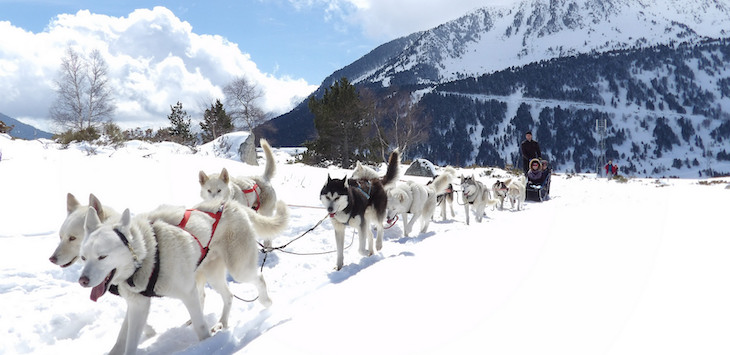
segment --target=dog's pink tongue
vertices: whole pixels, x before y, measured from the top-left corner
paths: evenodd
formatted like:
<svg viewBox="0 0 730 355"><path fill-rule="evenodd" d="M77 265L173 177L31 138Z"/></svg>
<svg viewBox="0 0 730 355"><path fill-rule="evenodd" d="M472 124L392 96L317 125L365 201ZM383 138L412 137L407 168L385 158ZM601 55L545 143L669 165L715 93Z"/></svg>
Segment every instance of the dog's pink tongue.
<svg viewBox="0 0 730 355"><path fill-rule="evenodd" d="M103 282L98 285L92 288L90 296L90 299L95 302L106 292L106 282Z"/></svg>

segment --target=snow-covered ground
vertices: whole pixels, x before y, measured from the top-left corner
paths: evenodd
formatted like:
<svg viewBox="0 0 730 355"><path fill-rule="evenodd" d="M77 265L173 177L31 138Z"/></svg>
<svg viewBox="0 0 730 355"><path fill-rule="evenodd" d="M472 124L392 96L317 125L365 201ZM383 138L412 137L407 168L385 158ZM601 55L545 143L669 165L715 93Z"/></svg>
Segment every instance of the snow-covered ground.
<svg viewBox="0 0 730 355"><path fill-rule="evenodd" d="M730 178L707 180L630 180L626 183L559 173L553 176L550 202L526 204L524 211L488 210L484 222L464 225L464 206L455 204L456 218L436 221L425 234L403 237L401 222L386 231L383 249L373 257L360 257L356 247L345 250L345 268L334 272L335 254L299 255L276 252L268 257L263 270L274 305L267 309L258 304L235 300L229 327L201 343L185 323L189 315L179 300L154 298L148 322L158 333L141 341L138 354L617 354L730 354L730 233L724 231ZM125 313L124 300L108 293L95 303L77 282L81 264L62 269L47 261L58 243L58 230L65 217L65 195L70 192L83 202L93 192L103 203L120 211L128 207L134 214L150 210L163 203L192 206L199 202L197 171L218 172L223 166L235 175L254 175L263 172L263 158L259 167L188 150L175 144L128 143L124 149L90 148L75 144L64 150L47 141L20 141L0 134L0 281L0 354L104 353L111 349ZM288 162L290 155L279 151L275 186L279 197L290 205L290 228L273 243L278 246L300 235L324 217L318 194L328 174L341 178L349 171L309 167ZM286 250L307 254L335 250L332 225L327 220ZM206 321L213 326L221 312L221 300L209 289L205 301ZM480 176L486 169L471 169L458 172L475 175L490 186L503 172L496 170L489 176ZM253 286L231 282L232 291L242 298L255 298ZM348 229L346 245L355 233Z"/></svg>

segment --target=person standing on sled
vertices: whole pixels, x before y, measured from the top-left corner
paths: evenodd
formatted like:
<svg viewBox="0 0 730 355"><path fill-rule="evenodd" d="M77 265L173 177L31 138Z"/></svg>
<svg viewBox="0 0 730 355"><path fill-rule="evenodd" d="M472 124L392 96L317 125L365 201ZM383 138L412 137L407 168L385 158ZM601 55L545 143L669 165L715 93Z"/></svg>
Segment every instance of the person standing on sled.
<svg viewBox="0 0 730 355"><path fill-rule="evenodd" d="M523 171L526 175L530 168L529 163L531 159L540 158L541 156L540 148L538 142L533 140L531 131L527 131L525 135L526 139L520 145L522 157L523 165Z"/></svg>

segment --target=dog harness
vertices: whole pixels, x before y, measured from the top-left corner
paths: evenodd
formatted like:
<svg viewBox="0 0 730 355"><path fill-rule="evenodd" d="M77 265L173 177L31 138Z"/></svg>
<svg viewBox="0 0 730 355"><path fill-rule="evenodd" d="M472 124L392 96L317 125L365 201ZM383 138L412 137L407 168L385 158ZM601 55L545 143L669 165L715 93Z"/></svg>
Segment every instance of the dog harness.
<svg viewBox="0 0 730 355"><path fill-rule="evenodd" d="M353 185L359 190L363 193L368 200L371 198L372 184L370 181L366 180L362 181L363 180L356 180L356 185ZM364 183L368 189L368 191L367 192L361 187Z"/></svg>
<svg viewBox="0 0 730 355"><path fill-rule="evenodd" d="M159 247L156 247L155 258L155 263L151 274L148 280L146 289L139 294L148 297L162 297L153 291L159 276L160 264L160 260ZM141 267L141 263L125 235L115 227L114 232L119 236L123 244L128 247L134 259L135 271L126 281L130 287L136 287L133 280L135 274ZM119 295L118 289L118 285L111 285L109 288L109 292L116 295ZM157 241L157 235L154 233L155 240Z"/></svg>
<svg viewBox="0 0 730 355"><path fill-rule="evenodd" d="M196 241L199 245L201 251L201 255L197 264L199 266L207 255L207 254L218 224L222 216L222 212L224 208L225 204L222 204L217 212L215 213L193 209L187 209L184 214L183 218L178 225L179 228L184 229L189 220L190 216L193 211L197 211L202 212L207 214L214 219L210 238L206 246L204 247L198 238L194 235L188 231L190 234Z"/></svg>
<svg viewBox="0 0 730 355"><path fill-rule="evenodd" d="M260 207L261 203L260 202L260 193L261 189L256 182L252 188L251 189L243 190L242 190L244 197L246 200L247 205L257 212ZM249 202L247 195L252 193L255 194L255 199L253 202L253 204Z"/></svg>

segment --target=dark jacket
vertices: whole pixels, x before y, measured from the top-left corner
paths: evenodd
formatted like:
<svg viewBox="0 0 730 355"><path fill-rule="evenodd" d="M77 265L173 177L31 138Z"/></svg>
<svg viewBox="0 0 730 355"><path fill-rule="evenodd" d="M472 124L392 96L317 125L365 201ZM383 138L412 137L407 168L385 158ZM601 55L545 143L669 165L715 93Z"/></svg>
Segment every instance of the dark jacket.
<svg viewBox="0 0 730 355"><path fill-rule="evenodd" d="M522 159L528 161L534 158L539 158L542 156L538 142L534 140L529 141L525 140L520 145L522 153Z"/></svg>

